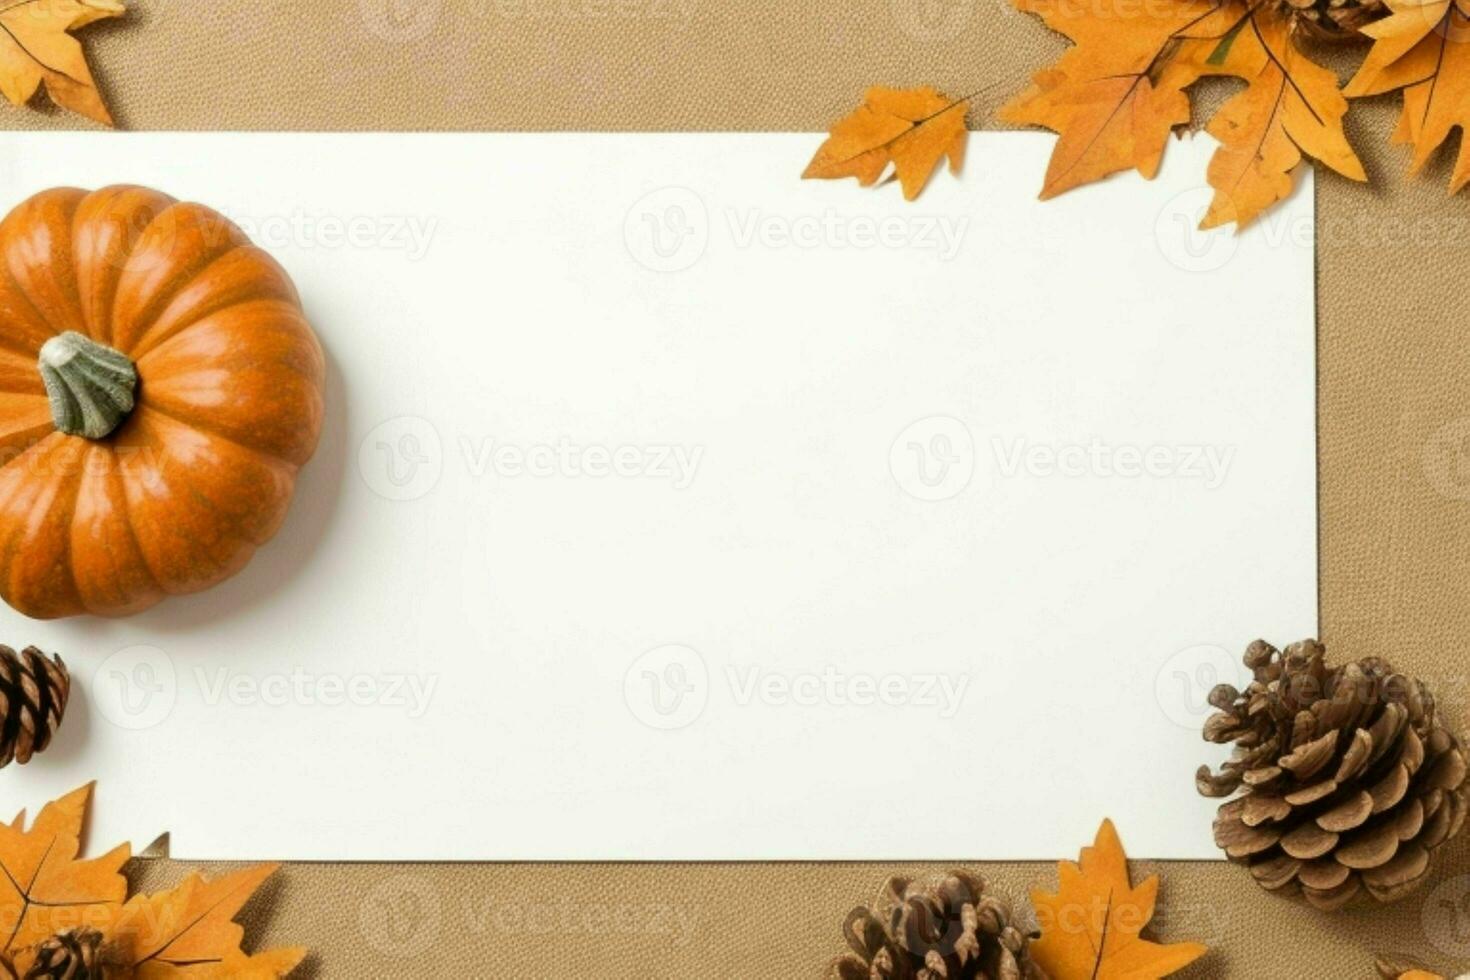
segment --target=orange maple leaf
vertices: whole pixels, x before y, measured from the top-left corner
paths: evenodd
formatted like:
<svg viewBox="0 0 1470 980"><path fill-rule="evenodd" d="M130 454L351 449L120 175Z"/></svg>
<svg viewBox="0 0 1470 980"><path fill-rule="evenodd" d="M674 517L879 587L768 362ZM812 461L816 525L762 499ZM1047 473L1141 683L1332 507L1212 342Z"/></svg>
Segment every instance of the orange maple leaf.
<svg viewBox="0 0 1470 980"><path fill-rule="evenodd" d="M931 87L903 90L875 87L869 89L862 106L830 127L830 133L804 171L803 178L835 179L855 176L863 187L877 183L891 164L908 201L917 198L942 160L947 156L952 173L960 173L968 136L965 120L968 100L951 100Z"/></svg>
<svg viewBox="0 0 1470 980"><path fill-rule="evenodd" d="M110 976L155 980L238 977L271 979L286 976L306 955L302 948L281 948L250 956L240 949L244 929L232 919L277 865L250 868L210 881L195 873L174 889L153 895L137 895L125 903L127 881L118 871L131 855L126 844L95 860L77 861L80 832L92 789L90 784L44 806L31 829L25 829L23 812L9 827L0 823L0 923L8 937L0 950L0 968L8 967L10 976L24 976L35 963L41 943L58 933L72 930L100 932L100 957Z"/></svg>
<svg viewBox="0 0 1470 980"><path fill-rule="evenodd" d="M1410 172L1417 173L1456 128L1470 129L1470 23L1470 5L1463 0L1387 0L1391 15L1362 29L1375 43L1345 91L1351 97L1369 96L1402 90L1403 108L1393 141L1414 148ZM1460 150L1450 181L1451 194L1470 184L1470 142L1462 138Z"/></svg>
<svg viewBox="0 0 1470 980"><path fill-rule="evenodd" d="M306 954L303 948L281 948L249 958L240 949L244 929L232 920L261 883L279 867L273 864L250 868L210 881L195 872L175 889L150 896L135 896L120 912L106 934L106 954L109 961L130 969L138 980L160 980L188 976L248 976L277 977L290 973Z"/></svg>
<svg viewBox="0 0 1470 980"><path fill-rule="evenodd" d="M1159 879L1154 875L1135 888L1130 882L1125 853L1112 821L1105 820L1092 847L1082 849L1079 863L1059 862L1059 889L1054 895L1035 889L1031 897L1043 935L1030 946L1032 957L1054 980L1154 980L1170 975L1206 953L1206 946L1191 942L1163 945L1142 939L1140 933L1154 915Z"/></svg>
<svg viewBox="0 0 1470 980"><path fill-rule="evenodd" d="M1292 44L1288 20L1277 6L1237 0L1181 0L1165 4L1077 4L1059 0L1013 0L1020 9L1038 14L1047 24L1076 42L1053 67L1035 74L1032 87L1003 109L1002 119L1053 129L1059 136L1040 195L1045 199L1120 171L1135 169L1147 179L1157 172L1170 132L1191 119L1187 88L1206 75L1230 75L1246 80L1247 88L1224 106L1208 129L1223 144L1212 159L1207 178L1217 192L1203 223L1207 227L1234 221L1241 228L1291 192L1291 174L1306 154L1358 181L1367 178L1342 129L1347 104L1332 73L1312 61Z"/></svg>
<svg viewBox="0 0 1470 980"><path fill-rule="evenodd" d="M1225 4L1196 28L1205 40L1191 40L1181 48L1180 57L1193 63L1200 74L1230 75L1246 80L1247 88L1227 102L1209 124L1208 132L1223 143L1210 162L1207 179L1216 192L1202 226L1207 228L1234 221L1241 228L1292 191L1292 173L1307 155L1353 180L1366 181L1366 173L1346 137L1342 123L1349 107L1334 73L1312 61L1292 43L1290 25L1272 6L1234 2Z"/></svg>
<svg viewBox="0 0 1470 980"><path fill-rule="evenodd" d="M64 929L86 926L101 929L115 916L126 896L127 882L118 871L131 855L129 845L122 845L92 860L78 860L81 830L93 785L88 784L44 806L29 830L24 826L24 811L8 826L0 824L0 935L4 936L0 954L10 957Z"/></svg>
<svg viewBox="0 0 1470 980"><path fill-rule="evenodd" d="M1379 976L1388 980L1448 980L1445 977L1428 969L1421 964L1413 960L1379 957L1375 963Z"/></svg>
<svg viewBox="0 0 1470 980"><path fill-rule="evenodd" d="M200 976L208 980L275 980L288 974L304 959L305 951L299 948L280 948L249 956L238 950L227 952L217 965L201 974L190 972L190 980Z"/></svg>
<svg viewBox="0 0 1470 980"><path fill-rule="evenodd" d="M1156 175L1171 129L1190 120L1190 105L1184 89L1199 77L1188 63L1175 63L1171 57L1190 28L1217 8L1206 0L1139 6L1126 21L1106 4L1079 4L1063 0L1014 0L1019 9L1039 15L1048 26L1075 41L1054 67L1035 74L1032 87L1002 109L1001 118L1012 123L1044 126L1060 134L1040 193L1043 200L1122 170L1135 169L1149 180Z"/></svg>
<svg viewBox="0 0 1470 980"><path fill-rule="evenodd" d="M15 106L27 103L43 85L56 104L110 126L113 122L90 71L82 45L70 32L102 19L124 16L126 9L119 0L0 0L0 90Z"/></svg>

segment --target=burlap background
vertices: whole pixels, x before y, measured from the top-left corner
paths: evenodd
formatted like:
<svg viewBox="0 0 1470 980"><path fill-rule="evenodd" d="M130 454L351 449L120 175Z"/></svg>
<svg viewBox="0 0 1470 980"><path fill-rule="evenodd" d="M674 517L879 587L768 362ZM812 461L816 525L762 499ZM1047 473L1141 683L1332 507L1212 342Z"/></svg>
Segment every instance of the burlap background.
<svg viewBox="0 0 1470 980"><path fill-rule="evenodd" d="M985 89L991 103L1013 90L1062 43L1000 0L839 0L820 4L766 0L344 0L308 4L283 0L134 0L127 22L90 29L93 59L121 125L133 129L735 129L818 130L846 109L869 83L934 84L953 93ZM1443 166L1421 181L1404 177L1402 152L1386 145L1394 109L1382 100L1355 112L1352 130L1377 185L1373 190L1326 175L1319 181L1320 423L1322 623L1336 655L1382 652L1435 680L1458 712L1468 705L1463 637L1470 620L1470 356L1461 338L1470 328L1470 290L1465 286L1470 200L1445 198ZM304 974L323 977L814 978L841 945L837 927L852 904L870 897L893 867L863 864L289 866L248 910L255 943L300 943L315 950ZM1445 853L1431 888L1390 910L1328 917L1264 895L1236 868L1206 864L1166 864L1160 934L1205 939L1215 950L1186 977L1368 978L1375 950L1416 951L1444 970L1470 969L1470 931L1456 931L1453 913L1470 891L1466 845ZM984 872L1017 895L1055 873L1044 865L985 865ZM872 795L849 801L852 820L918 791L875 774ZM11 127L70 128L74 117L5 109L0 124ZM135 878L152 887L183 874L181 866L156 860L135 865ZM922 832L925 804L914 800L915 831Z"/></svg>

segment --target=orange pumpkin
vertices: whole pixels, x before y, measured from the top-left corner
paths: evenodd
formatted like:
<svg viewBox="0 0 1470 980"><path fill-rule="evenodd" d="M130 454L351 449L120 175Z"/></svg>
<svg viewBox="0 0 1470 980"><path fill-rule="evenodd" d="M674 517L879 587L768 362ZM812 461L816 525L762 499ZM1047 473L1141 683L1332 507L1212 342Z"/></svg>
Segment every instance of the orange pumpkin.
<svg viewBox="0 0 1470 980"><path fill-rule="evenodd" d="M0 223L0 596L23 614L44 619L87 613L115 616L138 612L168 596L204 590L239 571L285 519L299 469L315 451L323 414L324 357L289 278L279 265L216 212L140 187L114 187L91 193L73 189L48 190L21 204Z"/></svg>

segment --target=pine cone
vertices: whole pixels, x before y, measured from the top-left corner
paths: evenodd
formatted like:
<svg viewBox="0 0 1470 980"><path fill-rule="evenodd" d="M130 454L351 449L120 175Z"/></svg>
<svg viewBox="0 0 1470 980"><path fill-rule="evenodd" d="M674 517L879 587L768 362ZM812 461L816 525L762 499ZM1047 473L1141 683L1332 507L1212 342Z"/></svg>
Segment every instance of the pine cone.
<svg viewBox="0 0 1470 980"><path fill-rule="evenodd" d="M18 654L8 646L0 645L0 769L13 760L20 764L26 764L34 754L46 748L54 731L60 725L69 694L69 675L61 658L56 656L49 660L40 650L32 646Z"/></svg>
<svg viewBox="0 0 1470 980"><path fill-rule="evenodd" d="M34 965L27 971L23 980L102 980L103 973L99 951L103 935L96 930L83 927L62 932L48 939L39 947Z"/></svg>
<svg viewBox="0 0 1470 980"><path fill-rule="evenodd" d="M1200 793L1217 798L1241 793L1220 807L1215 823L1215 840L1231 859L1246 864L1262 888L1302 894L1313 905L1328 911L1343 907L1363 890L1380 902L1396 901L1427 878L1431 852L1460 832L1470 805L1465 744L1438 719L1433 698L1421 682L1397 673L1381 658L1369 658L1334 668L1325 666L1325 648L1311 639L1287 647L1284 655L1263 641L1252 642L1243 659L1255 678L1243 694L1226 684L1213 689L1209 702L1219 710L1205 722L1204 738L1215 743L1235 743L1234 753L1217 774L1202 766L1196 778Z"/></svg>
<svg viewBox="0 0 1470 980"><path fill-rule="evenodd" d="M890 878L874 910L858 907L849 914L842 930L853 951L834 960L827 973L838 980L1048 980L1046 973L1029 958L1029 937L1013 926L1011 909L1003 899L988 891L985 880L957 870L932 886L924 888L902 878Z"/></svg>
<svg viewBox="0 0 1470 980"><path fill-rule="evenodd" d="M1366 40L1361 29L1388 12L1383 0L1279 0L1293 24L1315 39L1335 43Z"/></svg>

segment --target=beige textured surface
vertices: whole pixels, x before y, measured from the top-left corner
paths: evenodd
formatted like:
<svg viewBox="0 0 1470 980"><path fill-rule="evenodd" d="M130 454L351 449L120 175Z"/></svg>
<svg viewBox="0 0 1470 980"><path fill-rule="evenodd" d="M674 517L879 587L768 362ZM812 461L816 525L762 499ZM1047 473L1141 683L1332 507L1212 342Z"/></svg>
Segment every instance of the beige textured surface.
<svg viewBox="0 0 1470 980"><path fill-rule="evenodd" d="M869 82L926 83L1000 99L1061 44L1037 24L991 0L843 0L823 4L777 0L344 0L313 4L276 0L134 0L131 19L92 31L94 59L121 124L136 129L817 129L848 107ZM1400 152L1385 145L1393 110L1383 101L1356 112L1353 133L1380 188L1370 190L1327 175L1320 181L1320 418L1322 609L1325 636L1337 656L1385 653L1431 680L1453 709L1470 719L1464 638L1470 622L1470 371L1470 294L1462 280L1470 253L1470 199L1445 200L1442 168L1425 180L1407 181ZM885 865L289 866L250 909L251 935L261 943L303 943L316 950L305 976L334 977L815 978L841 945L837 929L848 907L871 896L891 868ZM1232 866L1167 865L1160 922L1163 938L1200 938L1216 948L1187 978L1368 978L1374 950L1417 951L1443 969L1470 969L1470 929L1456 933L1451 913L1470 892L1464 843L1444 854L1431 887L1389 911L1330 917L1264 895ZM983 865L986 874L1017 894L1054 873L1046 866ZM851 818L919 790L875 776L871 798L851 800ZM61 128L75 125L70 117L5 110L0 125ZM183 872L167 861L134 868L152 886ZM970 859L983 858L987 842L976 840Z"/></svg>

